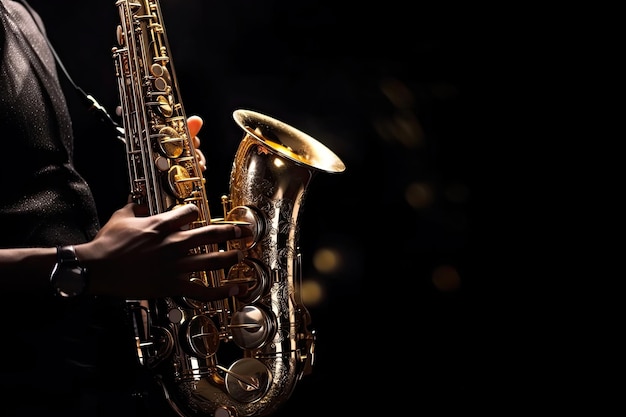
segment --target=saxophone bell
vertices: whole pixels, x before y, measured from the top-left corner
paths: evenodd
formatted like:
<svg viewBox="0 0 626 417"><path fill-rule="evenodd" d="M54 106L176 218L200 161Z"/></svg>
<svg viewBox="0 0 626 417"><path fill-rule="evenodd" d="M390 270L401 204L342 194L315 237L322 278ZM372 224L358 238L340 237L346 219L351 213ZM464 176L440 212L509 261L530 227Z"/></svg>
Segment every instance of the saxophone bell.
<svg viewBox="0 0 626 417"><path fill-rule="evenodd" d="M263 144L275 153L279 154L297 164L306 166L315 170L330 173L339 173L345 171L345 165L338 156L323 144L307 134L283 122L263 114L253 111L239 109L232 114L236 123L243 129L246 134L245 140L248 135Z"/></svg>

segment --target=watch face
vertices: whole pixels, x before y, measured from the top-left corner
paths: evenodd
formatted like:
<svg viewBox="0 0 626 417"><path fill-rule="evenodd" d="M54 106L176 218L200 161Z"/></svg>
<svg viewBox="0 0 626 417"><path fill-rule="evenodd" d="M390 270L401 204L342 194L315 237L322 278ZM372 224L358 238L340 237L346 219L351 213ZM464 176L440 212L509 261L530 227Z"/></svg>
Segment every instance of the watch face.
<svg viewBox="0 0 626 417"><path fill-rule="evenodd" d="M86 281L84 275L84 268L78 265L58 264L53 272L52 286L56 289L57 293L63 297L73 297L82 293L86 285Z"/></svg>

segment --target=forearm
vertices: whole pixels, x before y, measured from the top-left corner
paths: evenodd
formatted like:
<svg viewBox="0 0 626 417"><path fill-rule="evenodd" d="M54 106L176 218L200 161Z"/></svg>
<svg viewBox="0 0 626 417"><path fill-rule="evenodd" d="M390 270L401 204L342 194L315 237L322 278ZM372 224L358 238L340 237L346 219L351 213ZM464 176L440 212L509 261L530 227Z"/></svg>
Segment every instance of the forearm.
<svg viewBox="0 0 626 417"><path fill-rule="evenodd" d="M15 248L13 249L0 249L0 287L5 294L16 293L37 293L45 291L50 291L50 274L56 261L56 248Z"/></svg>

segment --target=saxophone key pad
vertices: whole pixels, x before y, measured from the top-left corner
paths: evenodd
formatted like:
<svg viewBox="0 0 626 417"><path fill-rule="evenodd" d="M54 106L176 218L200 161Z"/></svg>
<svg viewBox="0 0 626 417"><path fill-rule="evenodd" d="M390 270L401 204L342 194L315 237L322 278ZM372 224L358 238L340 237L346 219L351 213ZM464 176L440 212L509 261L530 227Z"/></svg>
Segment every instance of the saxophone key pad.
<svg viewBox="0 0 626 417"><path fill-rule="evenodd" d="M212 356L217 352L220 340L218 330L212 319L205 315L197 315L190 319L184 326L185 329L184 334L186 345L194 356L201 358L207 358Z"/></svg>
<svg viewBox="0 0 626 417"><path fill-rule="evenodd" d="M170 167L170 160L161 156L158 156L155 160L155 165L159 171L164 172L168 171Z"/></svg>
<svg viewBox="0 0 626 417"><path fill-rule="evenodd" d="M233 363L226 374L225 381L226 388L229 394L235 399L241 402L253 403L265 395L272 382L272 375L268 368L262 362L257 359L251 358L242 358Z"/></svg>
<svg viewBox="0 0 626 417"><path fill-rule="evenodd" d="M275 335L275 331L274 322L269 315L265 311L258 307L253 305L246 305L233 315L229 328L232 334L233 340L237 345L243 349L254 349L262 346Z"/></svg>

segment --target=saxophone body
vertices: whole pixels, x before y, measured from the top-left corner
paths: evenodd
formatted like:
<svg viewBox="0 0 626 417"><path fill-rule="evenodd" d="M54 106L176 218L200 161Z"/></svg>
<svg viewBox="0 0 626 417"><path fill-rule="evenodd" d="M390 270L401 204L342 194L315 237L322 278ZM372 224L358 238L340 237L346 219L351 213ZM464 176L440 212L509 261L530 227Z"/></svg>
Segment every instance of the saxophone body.
<svg viewBox="0 0 626 417"><path fill-rule="evenodd" d="M141 365L151 369L172 409L181 417L219 417L264 416L275 412L291 395L298 381L313 370L316 333L310 329L311 318L300 297L301 257L299 246L299 220L310 181L317 172L337 173L346 170L343 162L330 150L312 137L276 119L248 110L238 110L233 113L234 121L245 131L232 165L228 195L222 196L222 214L217 218L211 217L203 176L189 132L158 0L116 0L120 21L117 31L118 46L112 49L120 98L131 195L134 201L147 206L150 214L157 214L187 204L197 204L201 215L190 227L200 227L219 222L244 223L253 230L253 237L227 242L225 249L214 244L196 248L192 252L199 253L234 248L243 249L246 258L228 270L196 271L188 278L199 285L212 286L245 282L250 290L245 295L211 302L202 302L184 297L126 301L138 358Z"/></svg>

